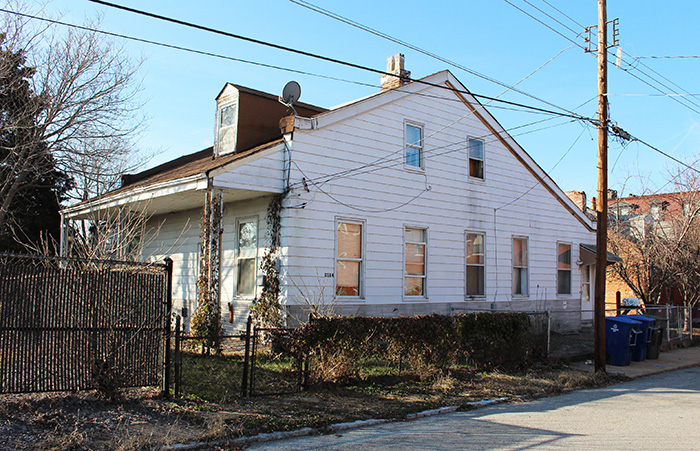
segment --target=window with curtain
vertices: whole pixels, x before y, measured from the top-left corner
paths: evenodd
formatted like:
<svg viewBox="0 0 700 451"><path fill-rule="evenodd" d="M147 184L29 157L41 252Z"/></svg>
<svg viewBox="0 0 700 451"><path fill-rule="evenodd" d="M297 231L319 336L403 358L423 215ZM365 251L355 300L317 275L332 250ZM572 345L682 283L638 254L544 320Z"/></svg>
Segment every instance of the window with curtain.
<svg viewBox="0 0 700 451"><path fill-rule="evenodd" d="M529 293L528 256L528 242L527 238L513 238L513 294L518 295L527 296Z"/></svg>
<svg viewBox="0 0 700 451"><path fill-rule="evenodd" d="M466 296L484 296L485 292L485 235L480 233L466 233Z"/></svg>
<svg viewBox="0 0 700 451"><path fill-rule="evenodd" d="M480 179L484 179L484 143L482 140L473 138L468 138L469 166L469 176Z"/></svg>
<svg viewBox="0 0 700 451"><path fill-rule="evenodd" d="M405 228L405 262L404 285L404 294L407 296L425 296L426 268L426 229L410 228Z"/></svg>
<svg viewBox="0 0 700 451"><path fill-rule="evenodd" d="M337 248L336 271L336 295L341 296L361 296L362 271L364 254L362 240L363 236L361 223L343 222L338 222L337 227Z"/></svg>
<svg viewBox="0 0 700 451"><path fill-rule="evenodd" d="M571 245L564 243L557 243L558 250L557 271L557 294L571 294L572 277L571 262L572 258L571 253Z"/></svg>

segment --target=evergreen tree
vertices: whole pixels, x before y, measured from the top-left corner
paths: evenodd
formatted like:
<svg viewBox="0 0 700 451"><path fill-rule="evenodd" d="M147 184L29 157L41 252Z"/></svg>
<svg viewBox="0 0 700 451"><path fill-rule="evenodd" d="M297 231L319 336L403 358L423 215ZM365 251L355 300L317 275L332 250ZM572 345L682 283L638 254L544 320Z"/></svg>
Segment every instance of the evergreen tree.
<svg viewBox="0 0 700 451"><path fill-rule="evenodd" d="M4 36L0 36L0 209L7 219L0 231L0 251L18 252L26 250L26 246L37 248L42 240L50 238L58 240L60 229L59 205L71 185L70 178L56 168L55 162L46 145L39 137L41 133L37 126L38 119L44 113L43 100L32 91L30 82L35 73L34 69L27 66L24 51L14 51L4 45Z"/></svg>

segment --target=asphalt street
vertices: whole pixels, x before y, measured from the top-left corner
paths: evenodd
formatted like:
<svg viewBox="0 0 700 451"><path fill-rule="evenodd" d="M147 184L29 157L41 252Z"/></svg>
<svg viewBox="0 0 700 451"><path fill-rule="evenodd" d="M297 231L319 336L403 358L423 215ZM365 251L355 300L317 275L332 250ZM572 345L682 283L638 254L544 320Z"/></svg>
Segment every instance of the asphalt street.
<svg viewBox="0 0 700 451"><path fill-rule="evenodd" d="M700 366L640 378L632 381L598 389L576 391L561 396L520 403L500 404L465 412L457 412L402 422L395 422L361 428L330 435L303 437L254 445L250 449L302 450L394 449L411 450L453 449L484 450L564 449L589 450L700 450Z"/></svg>

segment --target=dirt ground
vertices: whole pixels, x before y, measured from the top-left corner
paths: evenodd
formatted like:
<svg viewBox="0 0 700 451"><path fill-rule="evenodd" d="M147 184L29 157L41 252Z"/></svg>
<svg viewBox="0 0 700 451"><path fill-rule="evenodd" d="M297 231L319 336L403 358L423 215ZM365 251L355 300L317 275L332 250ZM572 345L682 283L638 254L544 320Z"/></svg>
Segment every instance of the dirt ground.
<svg viewBox="0 0 700 451"><path fill-rule="evenodd" d="M156 390L142 389L123 392L119 400L107 401L92 393L17 395L0 396L0 449L57 449L61 450L100 449L132 450L161 448L174 444L204 442L198 449L231 449L225 445L226 440L268 432L300 429L304 427L323 428L335 423L376 418L405 418L408 414L448 405L466 406L468 402L507 396L515 402L557 394L576 388L605 385L620 379L604 375L586 375L562 366L544 367L526 374L479 373L466 370L437 375L427 380L411 379L357 381L355 385L340 387L333 386L315 387L306 392L272 397L256 397L226 404L160 399Z"/></svg>

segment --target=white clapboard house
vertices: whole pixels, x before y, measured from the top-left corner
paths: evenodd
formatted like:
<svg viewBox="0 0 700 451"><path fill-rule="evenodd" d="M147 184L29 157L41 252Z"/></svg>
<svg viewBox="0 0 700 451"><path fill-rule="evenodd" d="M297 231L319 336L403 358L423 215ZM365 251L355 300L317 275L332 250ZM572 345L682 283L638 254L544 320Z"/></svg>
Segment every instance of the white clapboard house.
<svg viewBox="0 0 700 451"><path fill-rule="evenodd" d="M448 70L409 83L401 54L389 58L389 71L397 76L382 76L382 92L329 109L295 102L293 112L275 96L228 83L218 96L214 146L134 175L123 176L123 186L103 196L64 209L64 221L85 219L92 215L141 208L158 234L146 241L143 257L161 259L168 255L174 260L173 299L175 309L188 319L196 308L196 282L200 267L202 227L209 227L216 247L207 253L225 327L239 330L246 320L251 302L261 295L266 276L260 266L270 242L269 206L281 198L281 209L272 208L272 216L279 215L279 283L284 318L307 314L310 304L345 315L390 316L437 313L451 314L474 310L591 310L594 274L590 244L595 242L594 225L487 111ZM223 199L206 221L202 221L205 199Z"/></svg>

